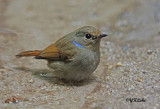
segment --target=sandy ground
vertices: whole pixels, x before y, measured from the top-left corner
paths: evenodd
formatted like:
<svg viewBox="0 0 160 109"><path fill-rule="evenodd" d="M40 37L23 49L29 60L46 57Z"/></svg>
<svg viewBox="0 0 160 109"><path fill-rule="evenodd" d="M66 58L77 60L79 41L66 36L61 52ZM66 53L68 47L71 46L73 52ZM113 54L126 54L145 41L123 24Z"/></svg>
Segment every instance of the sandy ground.
<svg viewBox="0 0 160 109"><path fill-rule="evenodd" d="M109 109L107 108L114 109L159 109L160 107L160 31L160 0L87 0L76 1L74 0L7 0L0 0L0 109L10 109L33 108L44 109L42 108L51 109L49 108L60 109L64 108L67 109ZM14 55L22 51L27 50L43 49L64 35L84 25L92 25L107 33L109 36L102 41L101 46L101 61L97 69L93 74L90 79L78 84L79 85L62 83L61 81L57 81L51 78L40 77L40 75L36 75L36 73L42 72L42 74L48 71L45 60L36 60L32 58L27 58L17 59ZM5 103L5 100L15 95L18 99L18 103L12 104ZM130 101L135 98L140 98L142 102Z"/></svg>

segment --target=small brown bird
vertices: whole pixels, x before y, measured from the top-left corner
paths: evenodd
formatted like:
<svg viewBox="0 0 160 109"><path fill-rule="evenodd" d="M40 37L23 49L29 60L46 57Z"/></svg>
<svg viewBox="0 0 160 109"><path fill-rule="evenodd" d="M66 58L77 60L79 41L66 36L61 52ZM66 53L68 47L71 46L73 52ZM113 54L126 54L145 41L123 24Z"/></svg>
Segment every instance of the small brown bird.
<svg viewBox="0 0 160 109"><path fill-rule="evenodd" d="M65 36L61 38L57 41L49 46L45 49L41 51L36 50L34 51L28 51L22 52L16 55L16 57L22 57L35 56L36 59L44 59L48 61L48 67L52 69L53 69L53 74L52 72L53 77L57 77L57 78L69 80L80 81L89 77L97 67L99 63L100 59L100 42L103 37L107 36L106 34L102 34L99 30L94 27L90 26L84 26Z"/></svg>

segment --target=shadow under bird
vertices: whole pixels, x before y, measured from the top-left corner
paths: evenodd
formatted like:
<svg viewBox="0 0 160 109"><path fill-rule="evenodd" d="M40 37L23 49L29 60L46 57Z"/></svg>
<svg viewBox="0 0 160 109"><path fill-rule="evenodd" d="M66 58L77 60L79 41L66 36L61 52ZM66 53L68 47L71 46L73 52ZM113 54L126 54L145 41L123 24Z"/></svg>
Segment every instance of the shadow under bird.
<svg viewBox="0 0 160 109"><path fill-rule="evenodd" d="M45 49L40 51L38 50L32 51L28 51L22 52L16 55L16 57L22 57L35 56L36 59L44 59L48 61L48 67L52 69L54 71L50 74L54 77L56 77L62 79L69 80L80 81L87 78L94 72L98 65L100 60L100 42L102 38L107 36L106 34L102 34L100 30L96 29L95 27L89 26L84 26L66 35L58 40L54 43L49 46Z"/></svg>

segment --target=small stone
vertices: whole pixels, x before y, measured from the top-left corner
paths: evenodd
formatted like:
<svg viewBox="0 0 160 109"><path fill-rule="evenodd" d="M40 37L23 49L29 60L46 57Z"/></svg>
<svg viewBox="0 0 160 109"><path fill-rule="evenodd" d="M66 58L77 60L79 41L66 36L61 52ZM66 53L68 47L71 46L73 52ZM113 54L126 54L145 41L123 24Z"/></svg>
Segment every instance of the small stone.
<svg viewBox="0 0 160 109"><path fill-rule="evenodd" d="M4 73L8 71L5 69L0 69L0 72Z"/></svg>
<svg viewBox="0 0 160 109"><path fill-rule="evenodd" d="M120 82L117 82L118 85L120 85Z"/></svg>
<svg viewBox="0 0 160 109"><path fill-rule="evenodd" d="M140 78L137 79L138 82L142 82L142 79Z"/></svg>
<svg viewBox="0 0 160 109"><path fill-rule="evenodd" d="M110 95L110 93L107 93L107 95Z"/></svg>
<svg viewBox="0 0 160 109"><path fill-rule="evenodd" d="M108 65L108 68L109 70L113 68L113 66L112 65Z"/></svg>
<svg viewBox="0 0 160 109"><path fill-rule="evenodd" d="M119 61L116 65L116 67L118 67L122 66L122 63L120 62Z"/></svg>
<svg viewBox="0 0 160 109"><path fill-rule="evenodd" d="M30 83L33 83L34 81L35 80L31 79L27 81Z"/></svg>
<svg viewBox="0 0 160 109"><path fill-rule="evenodd" d="M56 101L55 104L58 105L61 103L58 101Z"/></svg>
<svg viewBox="0 0 160 109"><path fill-rule="evenodd" d="M65 83L61 81L59 81L60 86L61 85L64 85Z"/></svg>
<svg viewBox="0 0 160 109"><path fill-rule="evenodd" d="M107 64L103 64L106 66L108 66L108 63L105 63Z"/></svg>
<svg viewBox="0 0 160 109"><path fill-rule="evenodd" d="M160 94L156 94L157 98L159 95Z"/></svg>
<svg viewBox="0 0 160 109"><path fill-rule="evenodd" d="M93 97L92 96L88 96L85 98L89 99Z"/></svg>
<svg viewBox="0 0 160 109"><path fill-rule="evenodd" d="M159 107L159 104L156 104L156 107Z"/></svg>
<svg viewBox="0 0 160 109"><path fill-rule="evenodd" d="M148 55L149 54L152 54L153 51L151 50L147 50Z"/></svg>
<svg viewBox="0 0 160 109"><path fill-rule="evenodd" d="M146 71L142 71L143 75L144 74L148 73Z"/></svg>
<svg viewBox="0 0 160 109"><path fill-rule="evenodd" d="M91 107L95 107L96 105L96 103L92 103L91 106Z"/></svg>
<svg viewBox="0 0 160 109"><path fill-rule="evenodd" d="M11 97L5 100L5 103L9 103L10 104L14 103L18 103L18 98L14 96Z"/></svg>
<svg viewBox="0 0 160 109"><path fill-rule="evenodd" d="M103 56L102 58L106 59L107 57L108 56Z"/></svg>

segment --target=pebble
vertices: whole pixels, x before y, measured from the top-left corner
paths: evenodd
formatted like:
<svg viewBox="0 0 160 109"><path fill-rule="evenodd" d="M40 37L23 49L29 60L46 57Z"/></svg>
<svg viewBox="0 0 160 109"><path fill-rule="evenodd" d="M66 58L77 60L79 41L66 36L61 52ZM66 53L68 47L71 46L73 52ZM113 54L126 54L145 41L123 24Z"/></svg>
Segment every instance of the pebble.
<svg viewBox="0 0 160 109"><path fill-rule="evenodd" d="M159 107L159 104L156 104L156 107Z"/></svg>
<svg viewBox="0 0 160 109"><path fill-rule="evenodd" d="M113 68L112 64L111 66L110 64L108 67L109 70Z"/></svg>
<svg viewBox="0 0 160 109"><path fill-rule="evenodd" d="M119 61L116 65L116 67L118 67L122 66L122 63L120 62Z"/></svg>
<svg viewBox="0 0 160 109"><path fill-rule="evenodd" d="M146 71L142 71L143 75L144 74L148 73Z"/></svg>
<svg viewBox="0 0 160 109"><path fill-rule="evenodd" d="M28 80L28 83L33 83L34 81L35 80L32 79Z"/></svg>
<svg viewBox="0 0 160 109"><path fill-rule="evenodd" d="M152 54L153 51L151 50L147 50L148 55L149 54Z"/></svg>
<svg viewBox="0 0 160 109"><path fill-rule="evenodd" d="M117 82L118 85L120 85L120 82Z"/></svg>
<svg viewBox="0 0 160 109"><path fill-rule="evenodd" d="M8 71L5 69L0 69L0 72L4 73Z"/></svg>
<svg viewBox="0 0 160 109"><path fill-rule="evenodd" d="M14 96L11 97L5 100L5 103L9 103L10 104L14 103L18 103L18 98Z"/></svg>
<svg viewBox="0 0 160 109"><path fill-rule="evenodd" d="M138 82L142 82L142 79L140 78L137 79Z"/></svg>
<svg viewBox="0 0 160 109"><path fill-rule="evenodd" d="M85 98L89 99L93 97L92 96L88 96Z"/></svg>

